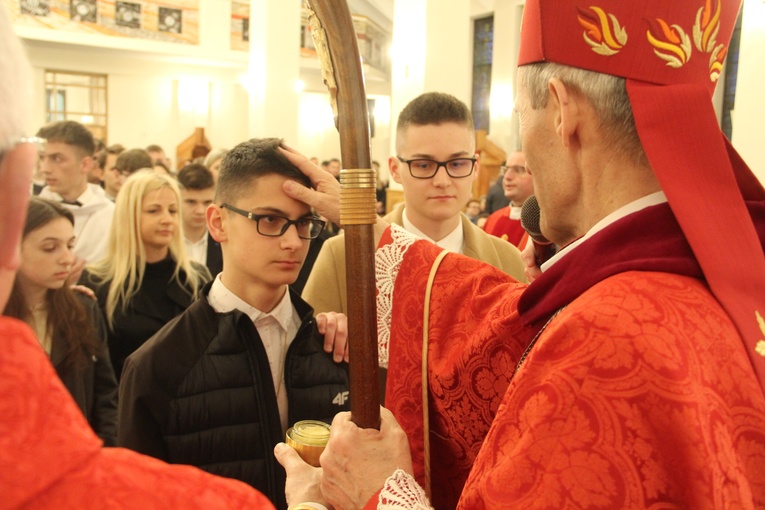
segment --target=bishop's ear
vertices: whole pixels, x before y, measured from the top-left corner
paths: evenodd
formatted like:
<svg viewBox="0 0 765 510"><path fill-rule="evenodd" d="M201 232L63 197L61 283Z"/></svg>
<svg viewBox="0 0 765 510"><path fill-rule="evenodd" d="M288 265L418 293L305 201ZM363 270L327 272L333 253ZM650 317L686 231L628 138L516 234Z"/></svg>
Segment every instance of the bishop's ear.
<svg viewBox="0 0 765 510"><path fill-rule="evenodd" d="M582 98L579 94L573 94L570 88L565 85L559 78L551 78L548 84L548 108L552 108L556 134L558 135L564 146L568 147L572 139L576 134L579 124L580 107L579 102Z"/></svg>

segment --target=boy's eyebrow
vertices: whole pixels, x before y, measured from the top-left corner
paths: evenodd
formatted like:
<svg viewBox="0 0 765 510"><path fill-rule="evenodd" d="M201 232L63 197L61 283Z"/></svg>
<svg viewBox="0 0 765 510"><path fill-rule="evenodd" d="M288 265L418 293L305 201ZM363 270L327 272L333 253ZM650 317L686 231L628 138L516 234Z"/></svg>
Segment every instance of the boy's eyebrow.
<svg viewBox="0 0 765 510"><path fill-rule="evenodd" d="M451 153L448 157L448 159L464 157L473 155L467 151L463 150L458 152ZM420 153L416 153L411 156L410 160L411 159L430 159L434 160L434 156L430 154Z"/></svg>
<svg viewBox="0 0 765 510"><path fill-rule="evenodd" d="M281 209L274 207L257 207L250 211L256 214L271 213L285 217L289 219L289 214ZM300 216L300 218L309 217L313 217L313 215L310 211Z"/></svg>

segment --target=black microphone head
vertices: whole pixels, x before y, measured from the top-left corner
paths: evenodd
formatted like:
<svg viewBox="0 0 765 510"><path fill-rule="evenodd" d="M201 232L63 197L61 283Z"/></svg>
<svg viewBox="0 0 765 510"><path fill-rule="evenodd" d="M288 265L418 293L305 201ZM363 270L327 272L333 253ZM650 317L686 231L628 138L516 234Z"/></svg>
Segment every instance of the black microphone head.
<svg viewBox="0 0 765 510"><path fill-rule="evenodd" d="M533 195L524 201L521 210L521 216L520 221L522 226L533 240L539 243L549 243L549 241L545 238L541 232L540 225L541 212L536 197Z"/></svg>

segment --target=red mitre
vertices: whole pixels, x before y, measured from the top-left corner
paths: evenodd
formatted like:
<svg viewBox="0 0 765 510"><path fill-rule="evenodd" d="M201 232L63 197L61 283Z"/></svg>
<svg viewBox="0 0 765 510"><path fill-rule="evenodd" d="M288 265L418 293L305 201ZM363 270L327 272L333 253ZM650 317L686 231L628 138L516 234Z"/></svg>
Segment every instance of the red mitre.
<svg viewBox="0 0 765 510"><path fill-rule="evenodd" d="M626 78L628 91L639 136L651 165L715 296L738 328L761 385L765 390L765 254L744 200L765 200L765 190L721 132L711 101L741 4L739 0L526 0L522 27L519 65L547 61ZM717 206L714 214L705 214L711 203Z"/></svg>

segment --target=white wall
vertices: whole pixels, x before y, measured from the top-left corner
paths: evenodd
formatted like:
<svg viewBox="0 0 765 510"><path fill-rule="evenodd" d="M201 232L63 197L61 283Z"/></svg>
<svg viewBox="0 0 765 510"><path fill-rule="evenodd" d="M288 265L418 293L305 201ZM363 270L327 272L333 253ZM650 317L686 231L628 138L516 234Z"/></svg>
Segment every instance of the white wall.
<svg viewBox="0 0 765 510"><path fill-rule="evenodd" d="M745 0L743 16L739 64L735 102L735 108L732 114L732 143L761 181L765 183L765 151L762 146L765 139L761 126L765 115L765 5L761 0Z"/></svg>
<svg viewBox="0 0 765 510"><path fill-rule="evenodd" d="M174 154L176 145L193 133L194 126L205 127L207 137L213 146L230 147L247 137L247 93L238 81L243 71L237 67L211 68L166 61L154 55L131 54L120 50L91 48L74 45L35 41L24 41L35 72L35 105L33 126L38 127L45 123L44 99L44 70L48 69L102 73L108 75L108 144L120 143L128 147L144 147L153 143L161 145L170 154ZM187 82L208 84L201 89L206 94L197 94L189 98L192 102L205 105L206 115L194 115L184 101L179 101L179 90Z"/></svg>
<svg viewBox="0 0 765 510"><path fill-rule="evenodd" d="M491 120L489 138L501 148L509 153L520 147L517 113L513 110L516 90L517 65L520 42L520 28L523 9L523 2L519 0L495 0L494 5L494 40L492 60L492 89L490 101Z"/></svg>
<svg viewBox="0 0 765 510"><path fill-rule="evenodd" d="M207 138L214 147L230 148L251 137L250 98L246 87L247 53L228 50L228 9L223 12L209 9L209 2L201 2L200 46L193 46L72 33L22 27L19 32L23 39L35 72L35 116L30 122L30 132L45 124L45 104L44 70L48 69L106 74L108 78L108 144L120 143L130 148L158 144L173 158L176 146L193 132L195 127L204 127ZM325 159L340 156L339 137L332 120L316 112L331 112L328 94L321 80L318 61L302 58L300 62L300 77L305 83L305 92L294 95L298 103L297 138L286 141L307 155ZM390 146L390 82L371 69L366 93L377 100L375 136L371 141L373 159L379 160L385 168ZM266 128L260 136L284 136L280 133L268 133Z"/></svg>

